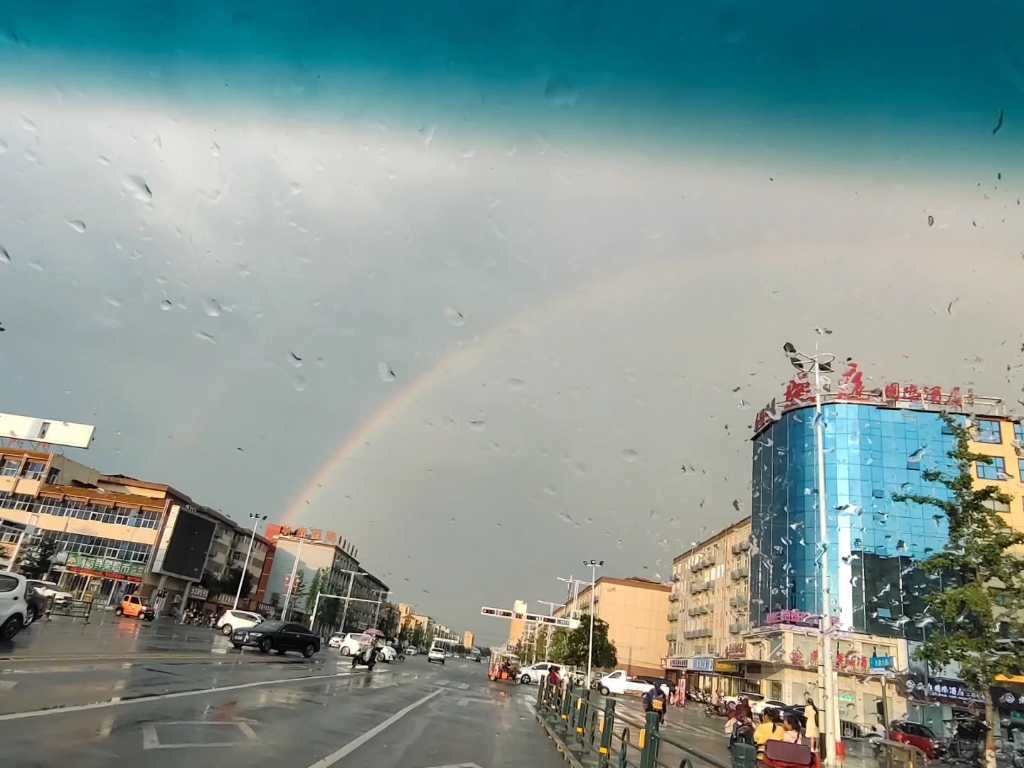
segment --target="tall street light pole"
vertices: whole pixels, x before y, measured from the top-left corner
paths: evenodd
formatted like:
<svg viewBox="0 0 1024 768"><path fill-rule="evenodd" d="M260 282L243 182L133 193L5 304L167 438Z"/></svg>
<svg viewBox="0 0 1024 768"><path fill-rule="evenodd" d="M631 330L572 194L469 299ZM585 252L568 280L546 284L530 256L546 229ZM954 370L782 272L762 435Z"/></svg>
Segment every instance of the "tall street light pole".
<svg viewBox="0 0 1024 768"><path fill-rule="evenodd" d="M253 518L253 525L248 548L242 571L233 604L233 610L237 610L245 575L246 575L253 547L257 529L260 523L267 520L267 515L261 516L255 513L249 513L250 518Z"/></svg>
<svg viewBox="0 0 1024 768"><path fill-rule="evenodd" d="M592 684L593 640L595 616L596 568L604 566L604 561L592 559L588 561L584 561L584 565L590 567L592 571L592 577L590 589L590 606L589 629L588 656L587 687L589 689Z"/></svg>
<svg viewBox="0 0 1024 768"><path fill-rule="evenodd" d="M291 601L292 594L295 589L295 582L300 561L303 542L303 538L298 538L298 545L287 587L284 604L282 608L281 617L282 621L287 621L289 608ZM296 540L292 536L289 540Z"/></svg>
<svg viewBox="0 0 1024 768"><path fill-rule="evenodd" d="M824 420L822 410L822 393L832 382L821 373L831 373L835 355L819 352L816 343L813 357L799 352L788 342L784 348L794 368L805 373L809 371L814 374L815 432L817 476L816 480L819 518L819 572L821 576L821 626L819 651L822 674L822 709L825 713L825 731L826 765L832 768L838 765L836 752L839 739L839 729L837 687L832 648L832 619L831 615L829 541L825 468L824 435Z"/></svg>
<svg viewBox="0 0 1024 768"><path fill-rule="evenodd" d="M549 661L550 652L552 640L552 631L551 627L546 627L545 632L545 636L546 640L544 662ZM562 606L564 603L544 600L538 600L539 603L549 605L549 613L553 613L556 606Z"/></svg>

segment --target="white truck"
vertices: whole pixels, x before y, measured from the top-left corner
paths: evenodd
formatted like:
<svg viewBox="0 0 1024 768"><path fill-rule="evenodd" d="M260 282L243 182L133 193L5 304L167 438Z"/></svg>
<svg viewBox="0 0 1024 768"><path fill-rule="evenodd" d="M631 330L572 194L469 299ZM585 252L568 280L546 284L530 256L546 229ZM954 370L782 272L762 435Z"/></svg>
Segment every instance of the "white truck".
<svg viewBox="0 0 1024 768"><path fill-rule="evenodd" d="M653 687L651 683L630 677L625 670L618 670L599 679L597 686L602 695L632 695L641 696Z"/></svg>

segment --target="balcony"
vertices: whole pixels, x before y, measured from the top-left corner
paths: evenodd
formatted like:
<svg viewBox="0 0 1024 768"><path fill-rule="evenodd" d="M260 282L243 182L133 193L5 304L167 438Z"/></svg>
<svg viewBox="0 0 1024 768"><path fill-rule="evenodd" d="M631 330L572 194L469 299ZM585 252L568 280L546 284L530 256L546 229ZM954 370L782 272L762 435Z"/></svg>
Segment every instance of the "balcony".
<svg viewBox="0 0 1024 768"><path fill-rule="evenodd" d="M675 622L679 620L679 612L675 611L668 614L668 620L671 624L671 622Z"/></svg>
<svg viewBox="0 0 1024 768"><path fill-rule="evenodd" d="M749 551L751 545L749 541L742 541L735 544L731 547L731 553L735 555L745 552Z"/></svg>
<svg viewBox="0 0 1024 768"><path fill-rule="evenodd" d="M699 582L691 585L690 590L691 594L699 594L709 590L713 586L713 582Z"/></svg>
<svg viewBox="0 0 1024 768"><path fill-rule="evenodd" d="M669 598L668 598L670 602L677 602L681 599L680 598L679 594L673 591L674 592L670 593Z"/></svg>
<svg viewBox="0 0 1024 768"><path fill-rule="evenodd" d="M741 634L745 632L749 629L749 624L746 622L737 622L729 625L729 633L734 635Z"/></svg>
<svg viewBox="0 0 1024 768"><path fill-rule="evenodd" d="M745 566L740 568L732 570L730 574L731 581L739 581L745 579L749 577L749 566Z"/></svg>
<svg viewBox="0 0 1024 768"><path fill-rule="evenodd" d="M703 606L696 606L698 607L693 607L688 610L688 616L693 617L708 614L708 609Z"/></svg>
<svg viewBox="0 0 1024 768"><path fill-rule="evenodd" d="M672 632L670 632L666 634L666 640L670 642L676 640L676 633Z"/></svg>
<svg viewBox="0 0 1024 768"><path fill-rule="evenodd" d="M729 603L730 607L735 608L747 608L749 603L749 597L742 595L731 597Z"/></svg>
<svg viewBox="0 0 1024 768"><path fill-rule="evenodd" d="M693 563L690 567L690 571L694 573L710 567L716 564L717 560L717 555L709 555L703 556Z"/></svg>

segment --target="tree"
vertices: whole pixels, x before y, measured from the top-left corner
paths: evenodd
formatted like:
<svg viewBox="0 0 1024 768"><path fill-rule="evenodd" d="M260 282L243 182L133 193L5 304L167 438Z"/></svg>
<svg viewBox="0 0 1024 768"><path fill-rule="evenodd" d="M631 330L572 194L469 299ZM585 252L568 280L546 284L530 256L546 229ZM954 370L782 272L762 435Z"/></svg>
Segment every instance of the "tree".
<svg viewBox="0 0 1024 768"><path fill-rule="evenodd" d="M998 675L1014 675L1024 666L1021 640L1024 636L1024 561L1013 549L1024 545L1024 535L1009 528L992 503L1009 503L1013 498L994 486L978 486L971 472L974 464L992 464L991 457L971 452L969 428L950 416L943 416L955 439L953 447L947 454L953 463L949 473L933 470L922 471L924 481L941 483L949 492L948 499L916 494L893 494L893 501L915 503L937 508L948 519L949 539L947 546L919 564L926 575L942 577L942 589L925 596L926 606L945 627L928 635L915 655L935 670L954 662L960 666L960 678L984 698L988 726L986 761L988 768L996 768L995 729L1000 728L996 707L992 697L992 685Z"/></svg>
<svg viewBox="0 0 1024 768"><path fill-rule="evenodd" d="M55 536L45 536L23 546L19 551L17 561L11 569L30 579L42 579L49 572L52 562L60 547Z"/></svg>
<svg viewBox="0 0 1024 768"><path fill-rule="evenodd" d="M296 603L301 596L304 596L303 609L303 613L308 616L312 613L315 606L319 615L320 607L318 603L319 596L325 585L326 579L326 569L318 569L315 573L307 589L303 589L304 585L297 577L298 585L298 592L295 597Z"/></svg>
<svg viewBox="0 0 1024 768"><path fill-rule="evenodd" d="M397 607L393 604L389 602L385 602L381 605L379 616L378 614L377 628L390 638L397 634L399 621L399 615Z"/></svg>
<svg viewBox="0 0 1024 768"><path fill-rule="evenodd" d="M234 566L229 569L223 578L218 579L216 590L223 594L234 595L238 592L239 580L242 587L240 595L241 598L248 598L251 592L253 579L252 573L247 569L243 570L240 566Z"/></svg>
<svg viewBox="0 0 1024 768"><path fill-rule="evenodd" d="M552 636L550 654L550 660L557 664L566 664L567 646L569 634L565 629L556 629Z"/></svg>
<svg viewBox="0 0 1024 768"><path fill-rule="evenodd" d="M580 626L570 632L566 638L564 658L562 663L573 666L586 667L588 660L588 654L590 627L590 614L582 614L580 621ZM592 663L594 667L607 669L614 668L618 663L616 647L608 637L608 623L598 618L594 622Z"/></svg>

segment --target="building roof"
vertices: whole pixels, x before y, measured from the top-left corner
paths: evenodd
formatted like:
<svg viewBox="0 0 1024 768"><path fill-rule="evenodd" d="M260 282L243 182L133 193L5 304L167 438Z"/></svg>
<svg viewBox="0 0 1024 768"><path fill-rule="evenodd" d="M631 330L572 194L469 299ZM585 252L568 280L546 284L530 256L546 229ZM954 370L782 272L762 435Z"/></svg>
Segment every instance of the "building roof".
<svg viewBox="0 0 1024 768"><path fill-rule="evenodd" d="M677 563L694 553L711 545L727 536L745 525L750 525L751 521L751 517L749 515L732 524L715 534L680 554L673 559L673 564Z"/></svg>
<svg viewBox="0 0 1024 768"><path fill-rule="evenodd" d="M166 507L166 500L130 494L125 494L88 486L47 485L43 484L40 488L38 495L52 498L92 501L113 506L118 505L129 508L145 508L155 511L163 511Z"/></svg>

